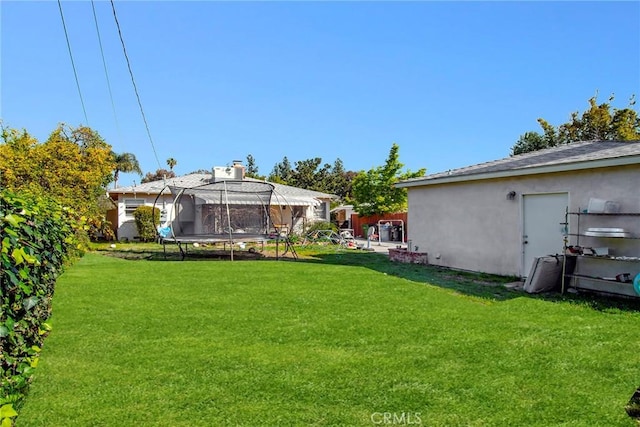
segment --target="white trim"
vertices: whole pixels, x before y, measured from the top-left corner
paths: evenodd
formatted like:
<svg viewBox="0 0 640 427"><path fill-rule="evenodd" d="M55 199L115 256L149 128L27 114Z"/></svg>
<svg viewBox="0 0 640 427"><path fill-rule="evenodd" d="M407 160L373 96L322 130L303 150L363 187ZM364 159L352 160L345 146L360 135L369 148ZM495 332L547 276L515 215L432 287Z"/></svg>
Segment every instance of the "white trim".
<svg viewBox="0 0 640 427"><path fill-rule="evenodd" d="M123 210L126 218L133 218L133 212L138 207L143 206L146 204L146 200L143 198L125 198L123 201ZM130 205L133 209L130 214L127 212L128 208L128 202L135 202ZM134 206L136 207L134 209L133 206Z"/></svg>

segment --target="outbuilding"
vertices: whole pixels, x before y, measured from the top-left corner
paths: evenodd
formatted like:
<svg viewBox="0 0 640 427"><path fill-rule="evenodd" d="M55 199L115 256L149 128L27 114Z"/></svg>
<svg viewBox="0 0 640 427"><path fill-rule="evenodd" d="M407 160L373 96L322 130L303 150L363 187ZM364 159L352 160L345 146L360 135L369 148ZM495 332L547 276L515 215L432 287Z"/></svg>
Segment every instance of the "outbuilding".
<svg viewBox="0 0 640 427"><path fill-rule="evenodd" d="M564 253L567 246L598 246L611 248L611 254L632 260L640 255L640 210L640 142L590 141L573 143L400 182L396 186L408 189L408 220L411 224L408 239L412 251L427 252L429 264L479 272L526 277L537 257ZM598 239L589 239L589 231L600 227L609 230L622 229L624 239L616 239L605 235ZM609 279L616 268L634 274L640 272L640 264L631 262L622 266L613 266L601 277L594 271L592 276Z"/></svg>

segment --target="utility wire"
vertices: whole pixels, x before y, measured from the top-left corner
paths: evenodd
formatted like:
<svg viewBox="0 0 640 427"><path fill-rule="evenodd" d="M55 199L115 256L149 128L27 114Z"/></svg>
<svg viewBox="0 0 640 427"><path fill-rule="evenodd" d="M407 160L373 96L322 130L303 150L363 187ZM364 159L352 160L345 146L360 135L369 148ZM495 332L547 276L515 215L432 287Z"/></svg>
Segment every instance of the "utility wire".
<svg viewBox="0 0 640 427"><path fill-rule="evenodd" d="M84 102L81 91L78 77L73 57L69 39L62 8L60 0L58 0L58 4L61 18L64 31L69 54L71 61L72 66L79 95L85 119L87 126L90 125L88 119Z"/></svg>
<svg viewBox="0 0 640 427"><path fill-rule="evenodd" d="M129 72L136 96L139 107L146 129L149 140L156 160L158 164L158 168L161 169L162 167L159 160L151 135L148 124L142 105L135 81L126 49L124 41L122 35L115 8L114 2L115 1L111 0L111 3L113 14L122 46L124 54L127 64Z"/></svg>
<svg viewBox="0 0 640 427"><path fill-rule="evenodd" d="M106 62L98 24L97 16L94 3L94 0L91 0L91 2L98 41L102 58L103 66L105 74L110 99L115 122L119 141L122 141L122 139L118 120L114 101Z"/></svg>

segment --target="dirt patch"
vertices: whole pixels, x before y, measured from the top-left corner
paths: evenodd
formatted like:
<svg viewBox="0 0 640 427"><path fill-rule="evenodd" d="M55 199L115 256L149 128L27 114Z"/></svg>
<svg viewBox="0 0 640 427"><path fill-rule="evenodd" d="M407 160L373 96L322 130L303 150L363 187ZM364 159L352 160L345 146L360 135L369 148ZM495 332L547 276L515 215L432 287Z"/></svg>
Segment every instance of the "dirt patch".
<svg viewBox="0 0 640 427"><path fill-rule="evenodd" d="M512 289L517 289L516 283L522 286L522 282L517 282L507 283L499 281L494 281L486 280L471 278L467 276L463 275L451 275L450 278L459 282L464 283L475 284L484 286L501 287L506 287Z"/></svg>

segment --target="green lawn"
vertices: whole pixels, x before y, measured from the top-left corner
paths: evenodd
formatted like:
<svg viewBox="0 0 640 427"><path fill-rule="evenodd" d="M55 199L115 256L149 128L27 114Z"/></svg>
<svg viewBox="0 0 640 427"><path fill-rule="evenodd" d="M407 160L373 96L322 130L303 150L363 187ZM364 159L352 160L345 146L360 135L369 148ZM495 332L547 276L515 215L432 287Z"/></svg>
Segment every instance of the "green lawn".
<svg viewBox="0 0 640 427"><path fill-rule="evenodd" d="M18 426L62 426L383 425L384 417L406 425L453 426L635 425L623 409L640 380L640 355L638 348L639 310L630 305L622 309L565 298L540 298L509 291L500 285L474 282L474 277L418 266L391 263L382 255L357 252L341 253L328 251L315 258L308 255L297 261L128 260L90 253L60 276L54 300L51 335L47 338L30 393L18 419Z"/></svg>

